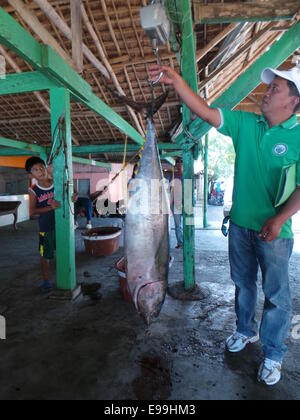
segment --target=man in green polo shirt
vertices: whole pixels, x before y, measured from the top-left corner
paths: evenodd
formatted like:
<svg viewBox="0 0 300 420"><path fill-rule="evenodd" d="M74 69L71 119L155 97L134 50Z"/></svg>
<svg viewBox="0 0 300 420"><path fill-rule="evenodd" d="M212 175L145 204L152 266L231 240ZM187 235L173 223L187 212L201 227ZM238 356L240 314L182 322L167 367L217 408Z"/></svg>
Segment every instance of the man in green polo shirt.
<svg viewBox="0 0 300 420"><path fill-rule="evenodd" d="M227 349L233 353L241 352L248 344L261 340L264 349L265 359L259 369L258 380L268 385L274 385L280 381L282 363L287 350L285 343L291 323L291 300L288 269L293 247L293 238L291 217L300 210L300 127L297 123L296 113L300 108L300 68L295 68L285 71L266 69L262 74L262 80L268 87L261 106L262 116L245 112L211 108L207 103L191 90L185 82L172 68L153 65L150 69L150 78L154 81L163 70L162 82L173 86L186 105L203 120L215 127L223 134L231 137L236 151L235 180L229 240L229 252L232 278L236 287L236 301L237 331L226 341ZM258 267L262 269L265 304L260 330L256 318Z"/></svg>

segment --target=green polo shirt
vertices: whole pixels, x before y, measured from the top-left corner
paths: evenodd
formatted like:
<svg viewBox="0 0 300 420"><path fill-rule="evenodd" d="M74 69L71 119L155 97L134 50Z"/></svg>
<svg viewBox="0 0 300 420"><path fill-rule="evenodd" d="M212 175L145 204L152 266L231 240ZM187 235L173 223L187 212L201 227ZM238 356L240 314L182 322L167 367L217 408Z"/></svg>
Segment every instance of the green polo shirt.
<svg viewBox="0 0 300 420"><path fill-rule="evenodd" d="M269 129L268 123L263 116L241 111L233 111L222 109L220 111L222 122L218 131L223 134L232 138L236 153L235 172L235 178L231 216L232 221L239 226L259 232L268 219L275 216L281 209L275 208L275 203L280 183L283 166L297 164L297 185L300 186L300 126L295 115L290 119L282 124ZM285 238L293 238L292 223L290 219L283 227L279 237Z"/></svg>

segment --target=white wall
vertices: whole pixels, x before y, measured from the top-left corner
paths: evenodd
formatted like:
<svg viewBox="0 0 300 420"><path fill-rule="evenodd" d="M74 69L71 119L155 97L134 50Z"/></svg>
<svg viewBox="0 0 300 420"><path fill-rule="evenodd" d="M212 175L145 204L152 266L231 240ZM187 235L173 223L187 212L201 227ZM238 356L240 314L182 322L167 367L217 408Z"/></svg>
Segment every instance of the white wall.
<svg viewBox="0 0 300 420"><path fill-rule="evenodd" d="M6 196L0 197L0 201L21 201L22 203L20 206L18 210L18 223L21 222L26 221L30 219L29 212L29 195L15 195L11 196ZM14 216L13 215L10 215L6 216L0 216L0 227L3 226L12 225L14 220Z"/></svg>

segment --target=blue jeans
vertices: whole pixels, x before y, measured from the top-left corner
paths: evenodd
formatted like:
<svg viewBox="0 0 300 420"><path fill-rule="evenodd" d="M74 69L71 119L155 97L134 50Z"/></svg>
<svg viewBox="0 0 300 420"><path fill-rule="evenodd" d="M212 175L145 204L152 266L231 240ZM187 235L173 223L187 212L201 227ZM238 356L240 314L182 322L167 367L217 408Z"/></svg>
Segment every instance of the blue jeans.
<svg viewBox="0 0 300 420"><path fill-rule="evenodd" d="M289 261L292 254L294 241L290 239L278 238L272 242L265 242L260 239L258 232L239 227L231 222L229 236L229 251L231 270L231 275L236 287L236 300L237 332L249 337L257 336L259 329L256 319L257 291L257 282L259 265L263 276L263 289L265 297L264 311L260 328L260 337L266 358L282 363L287 350L285 343L290 329L292 308L289 281Z"/></svg>
<svg viewBox="0 0 300 420"><path fill-rule="evenodd" d="M82 207L84 210L88 221L92 221L93 213L93 207L91 199L82 197L83 198L78 198L77 202L75 204L75 221L77 221L78 215L79 212Z"/></svg>

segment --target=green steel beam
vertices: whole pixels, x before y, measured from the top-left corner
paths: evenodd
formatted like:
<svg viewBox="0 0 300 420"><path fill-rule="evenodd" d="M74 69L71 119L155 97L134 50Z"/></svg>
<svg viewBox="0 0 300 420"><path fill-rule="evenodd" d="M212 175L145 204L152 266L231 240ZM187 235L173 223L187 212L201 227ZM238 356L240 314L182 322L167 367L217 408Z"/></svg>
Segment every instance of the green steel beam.
<svg viewBox="0 0 300 420"><path fill-rule="evenodd" d="M41 71L46 75L51 78L58 81L61 85L69 89L74 95L83 100L87 100L91 97L92 93L92 89L90 85L74 70L70 67L68 63L50 47L47 45L42 45L41 47L42 61L43 67Z"/></svg>
<svg viewBox="0 0 300 420"><path fill-rule="evenodd" d="M31 65L34 69L39 71L50 79L69 89L73 98L77 101L81 101L87 107L116 127L140 146L144 143L144 138L128 123L95 95L92 92L90 85L80 76L54 51L49 46L41 45L15 20L2 8L0 8L0 43L13 51Z"/></svg>
<svg viewBox="0 0 300 420"><path fill-rule="evenodd" d="M106 163L97 161L90 159L86 159L78 157L73 156L72 160L74 164L75 163L86 165L90 165L91 166L104 168L109 170L110 171L112 170L112 166L110 163Z"/></svg>
<svg viewBox="0 0 300 420"><path fill-rule="evenodd" d="M233 109L249 95L261 82L261 72L267 67L277 68L291 56L300 46L300 22L298 22L288 31L264 54L243 74L234 82L228 90L215 101L212 105L215 108L222 108ZM189 131L193 136L199 139L203 137L212 127L207 123L199 119L198 119L190 124ZM176 142L180 143L185 140L183 133L176 138Z"/></svg>
<svg viewBox="0 0 300 420"><path fill-rule="evenodd" d="M73 146L73 154L97 154L124 153L124 144L115 144L110 144L97 145L81 146ZM179 145L175 143L159 143L158 146L160 151L164 150L165 151L181 150ZM138 152L141 148L137 145L133 144L129 144L127 147L127 153L131 153Z"/></svg>
<svg viewBox="0 0 300 420"><path fill-rule="evenodd" d="M46 154L49 152L49 148L27 143L0 137L0 146L5 146L0 149L0 156L30 156L40 154ZM106 144L104 145L82 146L73 146L72 153L78 155L98 154L123 153L124 151L124 144ZM162 156L167 159L175 157L182 156L182 151L177 144L169 143L159 143L159 150L166 153L166 156ZM73 156L73 163L91 164L93 166L103 167L111 170L111 164L100 162L93 160L82 159L82 158ZM127 145L127 153L134 153L140 150L139 145ZM174 160L169 162L173 164Z"/></svg>
<svg viewBox="0 0 300 420"><path fill-rule="evenodd" d="M55 87L55 84L42 74L37 71L33 72L21 73L11 74L7 74L5 79L1 79L0 86L0 95L7 95L25 93L29 92L49 90L51 87Z"/></svg>
<svg viewBox="0 0 300 420"><path fill-rule="evenodd" d="M0 137L0 146L9 147L9 148L21 150L25 152L32 152L38 154L46 152L46 148L34 144L30 144L23 142Z"/></svg>
<svg viewBox="0 0 300 420"><path fill-rule="evenodd" d="M27 62L33 67L38 70L41 70L43 66L42 62L41 47L39 43L20 25L16 21L12 16L10 16L1 6L0 11L0 43L7 47L9 49L13 51Z"/></svg>
<svg viewBox="0 0 300 420"><path fill-rule="evenodd" d="M180 46L177 38L176 35L179 31L181 31L180 21L176 1L172 0L163 0L163 3L169 20L171 25L170 38L170 42L172 49L176 56L178 64L181 67L182 58L181 53L181 46Z"/></svg>
<svg viewBox="0 0 300 420"><path fill-rule="evenodd" d="M194 149L189 146L183 147L183 189L184 199L183 212L184 246L184 281L186 290L192 290L196 287L195 270L195 228L194 209L195 205L194 200L195 181L194 170ZM191 7L191 0L180 0L180 8L182 12L182 76L193 91L198 92L198 83L196 61L196 42ZM183 109L183 128L188 127L191 121L191 112L184 104ZM186 138L184 143L191 143ZM185 184L188 180L188 185Z"/></svg>
<svg viewBox="0 0 300 420"><path fill-rule="evenodd" d="M47 159L47 150L45 149L41 150L38 152L31 151L27 150L20 150L13 148L0 148L0 156L29 156L27 157L33 156L40 155L41 158L46 161ZM72 158L72 162L87 165L98 167L101 167L107 169L111 172L112 166L110 163L99 162L94 160L77 157L73 156ZM171 156L166 156L169 157Z"/></svg>
<svg viewBox="0 0 300 420"><path fill-rule="evenodd" d="M74 192L72 165L72 145L70 105L70 93L67 89L61 88L52 88L50 92L51 122L52 133L54 132L60 118L63 113L65 113L64 123L66 143L64 148L61 148L53 163L53 173L55 192L55 199L61 203L61 208L55 211L56 230L57 266L57 287L61 290L73 291L76 287L75 252L74 219L74 205L72 201L72 197ZM66 172L66 164L68 169L68 175ZM65 158L64 149L67 153Z"/></svg>
<svg viewBox="0 0 300 420"><path fill-rule="evenodd" d="M171 165L174 166L176 165L176 162L174 158L173 157L163 156L165 155L160 155L161 160L164 160Z"/></svg>

